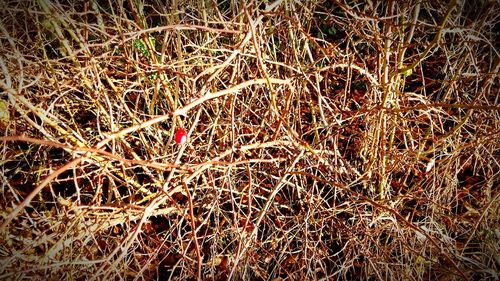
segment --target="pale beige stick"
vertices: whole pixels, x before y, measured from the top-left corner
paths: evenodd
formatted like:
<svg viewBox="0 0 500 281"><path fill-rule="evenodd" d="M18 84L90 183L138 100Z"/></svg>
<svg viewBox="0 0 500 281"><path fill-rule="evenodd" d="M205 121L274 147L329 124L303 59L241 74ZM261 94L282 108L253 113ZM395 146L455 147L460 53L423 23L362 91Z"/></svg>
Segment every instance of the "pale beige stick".
<svg viewBox="0 0 500 281"><path fill-rule="evenodd" d="M83 154L88 153L94 153L99 154L118 161L132 165L142 165L153 168L161 170L168 170L172 168L182 168L177 165L166 163L162 163L137 159L127 159L104 150L99 150L94 148L78 147L74 147L56 142L47 140L38 139L26 136L20 135L22 136L8 136L0 137L0 141L20 141L33 143L55 147L63 149L70 152Z"/></svg>
<svg viewBox="0 0 500 281"><path fill-rule="evenodd" d="M108 137L97 144L96 148L98 149L102 147L112 140L138 130L169 119L169 118L181 115L186 115L192 108L205 102L212 99L224 96L230 94L236 94L240 90L244 88L252 85L261 84L266 84L268 80L261 78L243 82L230 88L212 93L207 94L202 97L197 99L181 108L175 110L173 114L169 114L161 115L144 122L124 129L115 133L108 135ZM271 83L280 84L285 84L290 85L290 81L287 79L270 79Z"/></svg>
<svg viewBox="0 0 500 281"><path fill-rule="evenodd" d="M46 186L53 180L59 176L62 173L74 166L80 163L83 159L83 157L79 157L71 161L60 168L48 176L32 191L30 193L13 211L9 213L5 219L0 227L0 234L8 224L27 206L28 206L35 196Z"/></svg>
<svg viewBox="0 0 500 281"><path fill-rule="evenodd" d="M231 280L234 273L236 269L240 259L245 253L249 247L253 239L257 234L260 224L264 218L269 208L274 201L275 196L277 195L287 178L290 174L298 162L304 154L305 150L303 149L288 168L285 174L281 178L280 180L273 189L272 193L269 196L264 207L262 209L254 225L254 228L240 252L241 242L238 248L238 252L233 262L234 264L228 279Z"/></svg>

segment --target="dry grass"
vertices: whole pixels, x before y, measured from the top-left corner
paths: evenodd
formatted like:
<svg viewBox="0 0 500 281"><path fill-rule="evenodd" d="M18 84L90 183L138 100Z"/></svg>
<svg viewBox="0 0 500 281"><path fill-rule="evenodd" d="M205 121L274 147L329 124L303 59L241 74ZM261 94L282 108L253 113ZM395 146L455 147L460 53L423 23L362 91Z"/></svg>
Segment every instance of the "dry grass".
<svg viewBox="0 0 500 281"><path fill-rule="evenodd" d="M498 280L500 266L499 159L499 1L437 1L305 1L301 4L293 1L234 3L230 1L161 1L129 0L111 5L105 1L3 1L1 5L0 48L1 207L0 279L165 279L172 276L177 279L326 280ZM176 145L172 138L177 127L185 127L190 137L186 145Z"/></svg>

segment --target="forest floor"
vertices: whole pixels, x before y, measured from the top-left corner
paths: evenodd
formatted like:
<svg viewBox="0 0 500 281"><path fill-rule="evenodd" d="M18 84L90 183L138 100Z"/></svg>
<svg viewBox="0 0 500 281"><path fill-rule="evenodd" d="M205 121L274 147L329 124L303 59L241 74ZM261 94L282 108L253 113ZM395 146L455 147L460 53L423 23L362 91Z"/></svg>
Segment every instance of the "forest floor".
<svg viewBox="0 0 500 281"><path fill-rule="evenodd" d="M7 0L0 3L0 207L0 279L137 280L166 279L309 280L499 280L500 262L500 118L499 89L500 5L498 1L245 1L173 1L141 0L113 1ZM179 142L184 129L188 140Z"/></svg>

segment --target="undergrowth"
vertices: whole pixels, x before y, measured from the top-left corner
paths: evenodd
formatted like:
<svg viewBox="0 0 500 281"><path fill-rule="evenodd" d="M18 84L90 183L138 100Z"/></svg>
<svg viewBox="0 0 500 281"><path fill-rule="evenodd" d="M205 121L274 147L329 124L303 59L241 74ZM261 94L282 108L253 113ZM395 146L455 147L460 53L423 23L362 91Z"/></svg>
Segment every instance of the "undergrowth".
<svg viewBox="0 0 500 281"><path fill-rule="evenodd" d="M256 1L237 3L233 1L107 1L15 0L0 3L0 81L1 175L0 279L141 279L332 280L498 280L500 263L499 170L499 6L498 1ZM176 128L185 128L190 139L183 146L174 142Z"/></svg>

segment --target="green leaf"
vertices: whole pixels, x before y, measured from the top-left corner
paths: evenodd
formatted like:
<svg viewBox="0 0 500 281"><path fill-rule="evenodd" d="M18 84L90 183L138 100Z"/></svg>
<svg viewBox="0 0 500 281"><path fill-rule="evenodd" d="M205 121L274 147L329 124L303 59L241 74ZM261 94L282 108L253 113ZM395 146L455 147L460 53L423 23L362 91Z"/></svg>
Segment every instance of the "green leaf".
<svg viewBox="0 0 500 281"><path fill-rule="evenodd" d="M414 70L410 69L404 72L403 73L403 74L405 78L411 75L412 75L413 71Z"/></svg>
<svg viewBox="0 0 500 281"><path fill-rule="evenodd" d="M155 71L154 74L153 72L150 76L149 74L149 79L153 82L157 79L158 75Z"/></svg>
<svg viewBox="0 0 500 281"><path fill-rule="evenodd" d="M134 41L134 47L138 50L146 57L150 56L146 46L145 42L141 39L137 39L135 40Z"/></svg>
<svg viewBox="0 0 500 281"><path fill-rule="evenodd" d="M5 124L9 122L10 120L10 115L9 111L8 104L6 101L2 100L0 100L0 123L4 123Z"/></svg>

